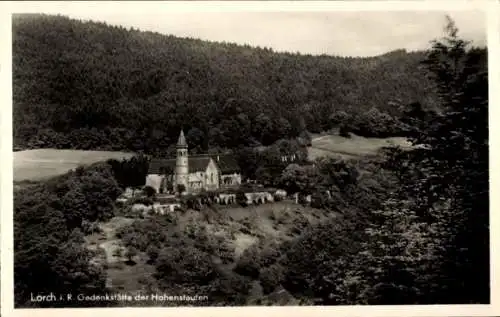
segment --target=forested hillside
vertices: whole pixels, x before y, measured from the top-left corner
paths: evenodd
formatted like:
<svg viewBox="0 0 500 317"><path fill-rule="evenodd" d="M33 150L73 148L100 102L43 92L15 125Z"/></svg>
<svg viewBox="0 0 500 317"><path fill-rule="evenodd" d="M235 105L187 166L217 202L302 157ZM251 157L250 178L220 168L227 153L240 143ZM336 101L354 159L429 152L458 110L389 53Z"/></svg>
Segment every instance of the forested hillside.
<svg viewBox="0 0 500 317"><path fill-rule="evenodd" d="M55 147L60 148L119 150L143 150L151 153L164 151L176 138L181 127L186 130L188 141L195 151L217 146L229 148L242 145L269 144L279 139L297 136L304 131L318 132L341 126L359 134L378 136L403 134L399 118L402 107L416 101L430 108L435 105L430 82L419 68L425 53L409 53L401 50L370 58L316 56L274 52L269 49L180 38L92 22L83 22L60 16L24 15L13 16L13 57L14 145L23 148Z"/></svg>

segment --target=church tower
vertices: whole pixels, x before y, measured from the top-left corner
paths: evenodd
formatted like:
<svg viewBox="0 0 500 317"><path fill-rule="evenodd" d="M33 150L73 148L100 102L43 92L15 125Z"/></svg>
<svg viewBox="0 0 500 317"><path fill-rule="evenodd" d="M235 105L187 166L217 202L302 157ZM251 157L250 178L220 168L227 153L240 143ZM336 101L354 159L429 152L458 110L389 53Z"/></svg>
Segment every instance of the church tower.
<svg viewBox="0 0 500 317"><path fill-rule="evenodd" d="M176 167L175 172L175 185L184 184L186 191L188 191L188 175L189 177L188 170L189 172L188 163L188 147L183 131L181 130L177 145L176 147L177 149Z"/></svg>

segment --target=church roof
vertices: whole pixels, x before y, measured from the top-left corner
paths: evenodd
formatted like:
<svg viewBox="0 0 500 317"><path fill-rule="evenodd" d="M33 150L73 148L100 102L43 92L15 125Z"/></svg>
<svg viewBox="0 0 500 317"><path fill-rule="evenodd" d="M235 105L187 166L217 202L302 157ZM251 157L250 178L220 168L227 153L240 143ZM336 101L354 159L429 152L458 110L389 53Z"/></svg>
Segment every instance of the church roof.
<svg viewBox="0 0 500 317"><path fill-rule="evenodd" d="M240 172L240 168L238 163L236 159L233 155L229 154L218 154L220 155L214 154L216 155L211 155L214 160L223 174L238 173Z"/></svg>
<svg viewBox="0 0 500 317"><path fill-rule="evenodd" d="M221 171L222 174L239 173L240 169L238 163L234 157L230 154L204 154L202 155L194 155L188 157L188 161L189 173L205 171L211 159L212 159ZM170 159L152 159L150 162L149 170L148 174L161 174L164 168L169 167L173 171L175 171L176 161L175 157Z"/></svg>
<svg viewBox="0 0 500 317"><path fill-rule="evenodd" d="M148 174L163 174L163 169L169 167L173 171L175 171L176 163L176 159L152 159L149 165L149 169ZM211 157L188 157L188 165L189 173L193 173L198 172L205 171L210 161Z"/></svg>
<svg viewBox="0 0 500 317"><path fill-rule="evenodd" d="M178 140L177 145L177 147L187 147L187 143L185 138L183 130L181 130Z"/></svg>
<svg viewBox="0 0 500 317"><path fill-rule="evenodd" d="M232 154L224 153L215 153L213 154L203 154L193 155L193 157L211 157L221 171L222 174L240 173L240 168L238 163L236 159Z"/></svg>
<svg viewBox="0 0 500 317"><path fill-rule="evenodd" d="M168 167L172 168L172 171L175 170L175 159L161 159L153 158L149 163L149 167L148 174L162 174L164 168Z"/></svg>

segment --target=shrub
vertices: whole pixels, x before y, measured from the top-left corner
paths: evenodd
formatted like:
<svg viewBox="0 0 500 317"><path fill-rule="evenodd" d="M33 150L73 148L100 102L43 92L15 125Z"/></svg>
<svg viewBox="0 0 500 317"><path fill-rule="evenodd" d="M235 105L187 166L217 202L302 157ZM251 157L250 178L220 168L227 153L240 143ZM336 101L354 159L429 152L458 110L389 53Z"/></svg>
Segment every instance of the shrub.
<svg viewBox="0 0 500 317"><path fill-rule="evenodd" d="M329 208L329 200L327 195L319 192L315 192L311 197L311 207L319 209Z"/></svg>
<svg viewBox="0 0 500 317"><path fill-rule="evenodd" d="M281 195L273 194L274 201L277 202L284 200L284 197Z"/></svg>
<svg viewBox="0 0 500 317"><path fill-rule="evenodd" d="M159 282L159 284L165 288L169 288L173 285L198 286L209 285L217 276L214 264L212 263L210 255L192 246L187 246L181 248L177 247L169 247L162 249L156 262L156 271L155 276Z"/></svg>
<svg viewBox="0 0 500 317"><path fill-rule="evenodd" d="M274 241L262 240L261 239L260 246L261 250L259 258L257 259L262 267L268 267L272 265L277 262L278 259L282 256L281 252L280 245Z"/></svg>
<svg viewBox="0 0 500 317"><path fill-rule="evenodd" d="M252 234L251 230L249 228L245 226L244 226L240 228L240 232L245 234L250 235Z"/></svg>
<svg viewBox="0 0 500 317"><path fill-rule="evenodd" d="M156 259L157 260L160 250L159 248L153 245L151 245L147 248L146 252L149 258L149 263L155 263Z"/></svg>
<svg viewBox="0 0 500 317"><path fill-rule="evenodd" d="M131 199L130 199L128 203L130 205L138 204L142 204L146 206L150 206L154 204L154 200L150 197L136 197Z"/></svg>
<svg viewBox="0 0 500 317"><path fill-rule="evenodd" d="M177 192L182 194L183 193L186 191L186 188L184 184L178 184L177 187Z"/></svg>
<svg viewBox="0 0 500 317"><path fill-rule="evenodd" d="M350 132L348 127L346 125L342 125L339 130L339 136L345 137L346 138L350 138L351 136L349 132Z"/></svg>
<svg viewBox="0 0 500 317"><path fill-rule="evenodd" d="M361 291L356 292L355 288L339 288L348 273L354 276L353 280L360 280L358 270L365 268L358 261L363 260L361 243L366 240L366 234L360 228L366 225L357 216L353 215L339 218L317 226L303 234L292 244L288 246L285 257L280 261L284 270L283 286L294 295L320 299L322 304L326 305L341 304L348 304L354 302L353 296L363 296Z"/></svg>
<svg viewBox="0 0 500 317"><path fill-rule="evenodd" d="M185 213L186 211L186 209L181 206L176 206L174 209L174 211L182 213Z"/></svg>
<svg viewBox="0 0 500 317"><path fill-rule="evenodd" d="M148 197L152 198L153 197L156 195L156 191L153 187L149 186L145 186L143 190L145 195Z"/></svg>
<svg viewBox="0 0 500 317"><path fill-rule="evenodd" d="M307 195L303 194L299 194L298 201L299 204L303 205L307 205L308 203L306 197L307 199Z"/></svg>
<svg viewBox="0 0 500 317"><path fill-rule="evenodd" d="M125 251L125 256L128 260L128 262L132 263L136 263L133 260L133 259L137 254L138 256L138 250L134 247L128 247L126 253Z"/></svg>
<svg viewBox="0 0 500 317"><path fill-rule="evenodd" d="M245 191L241 190L236 193L236 202L240 205L244 207L247 206L247 198L245 194Z"/></svg>
<svg viewBox="0 0 500 317"><path fill-rule="evenodd" d="M225 275L217 278L210 286L209 295L211 300L215 300L218 305L226 305L230 306L241 305L245 305L247 297L251 288L251 282L248 278L235 275Z"/></svg>
<svg viewBox="0 0 500 317"><path fill-rule="evenodd" d="M268 294L272 292L280 285L284 278L284 270L282 266L278 264L275 264L262 270L259 277L260 283L263 289L263 294Z"/></svg>
<svg viewBox="0 0 500 317"><path fill-rule="evenodd" d="M184 197L181 199L182 204L183 204L189 209L191 209L199 211L201 210L203 206L199 197L193 195L189 195Z"/></svg>
<svg viewBox="0 0 500 317"><path fill-rule="evenodd" d="M114 256L121 259L123 256L123 250L121 246L117 247L113 252L113 256Z"/></svg>
<svg viewBox="0 0 500 317"><path fill-rule="evenodd" d="M91 222L84 220L82 222L81 229L83 234L86 235L98 233L101 233L102 231L100 227L98 222Z"/></svg>
<svg viewBox="0 0 500 317"><path fill-rule="evenodd" d="M199 230L196 235L195 239L195 246L201 250L214 255L218 257L225 263L232 261L234 256L234 248L232 248L225 237L214 235L209 233L205 230Z"/></svg>
<svg viewBox="0 0 500 317"><path fill-rule="evenodd" d="M235 272L242 275L247 276L254 278L258 278L260 271L260 261L255 260L259 258L259 250L258 245L254 244L244 251L237 263L234 269Z"/></svg>

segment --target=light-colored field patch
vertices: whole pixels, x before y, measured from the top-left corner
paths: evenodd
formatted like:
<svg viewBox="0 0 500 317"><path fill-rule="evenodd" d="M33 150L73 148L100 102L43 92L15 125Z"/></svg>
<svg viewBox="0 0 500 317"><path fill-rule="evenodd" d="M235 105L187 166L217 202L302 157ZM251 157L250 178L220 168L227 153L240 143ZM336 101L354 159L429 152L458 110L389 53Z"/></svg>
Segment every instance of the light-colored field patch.
<svg viewBox="0 0 500 317"><path fill-rule="evenodd" d="M119 159L132 157L134 153L103 151L60 150L58 149L39 149L16 152L14 152L14 160L13 164L14 168L14 181L32 180L35 181L57 176L65 173L72 169L82 165L87 165L110 159Z"/></svg>
<svg viewBox="0 0 500 317"><path fill-rule="evenodd" d="M235 246L235 256L236 258L240 257L242 253L252 245L258 242L258 238L255 237L247 234L239 233L235 235L234 248Z"/></svg>
<svg viewBox="0 0 500 317"><path fill-rule="evenodd" d="M358 155L351 155L343 153L339 153L332 150L320 149L312 147L308 147L308 158L313 161L319 158L324 157L337 157L348 160L348 159L352 159L358 157Z"/></svg>
<svg viewBox="0 0 500 317"><path fill-rule="evenodd" d="M123 249L121 245L120 244L120 240L117 239L113 240L105 241L98 246L105 251L107 264L108 263L109 264L115 263L123 259L120 258L122 257L116 257L115 253L117 249ZM125 253L123 250L123 255Z"/></svg>
<svg viewBox="0 0 500 317"><path fill-rule="evenodd" d="M410 146L406 139L402 137L380 138L367 138L351 134L351 138L347 138L337 135L330 135L318 136L312 140L312 146L308 148L308 153L311 160L324 156L339 156L343 158L352 158L356 157L376 154L378 150L384 147L395 146L400 146L406 148Z"/></svg>

